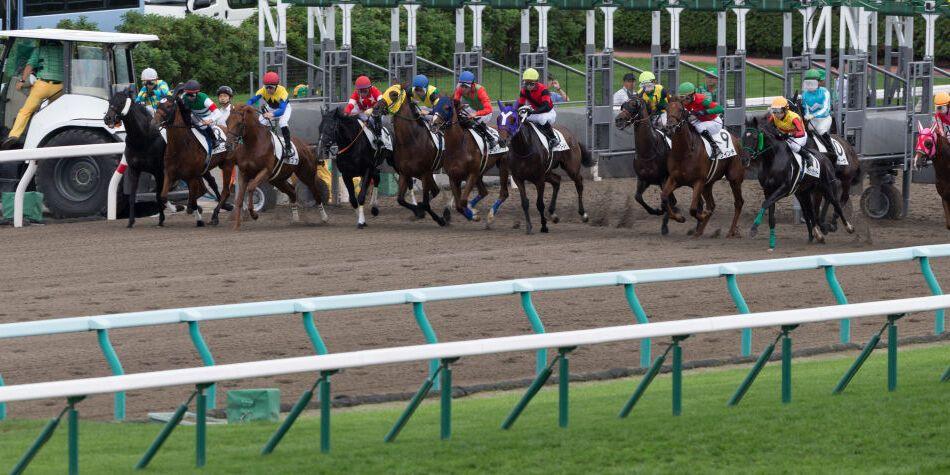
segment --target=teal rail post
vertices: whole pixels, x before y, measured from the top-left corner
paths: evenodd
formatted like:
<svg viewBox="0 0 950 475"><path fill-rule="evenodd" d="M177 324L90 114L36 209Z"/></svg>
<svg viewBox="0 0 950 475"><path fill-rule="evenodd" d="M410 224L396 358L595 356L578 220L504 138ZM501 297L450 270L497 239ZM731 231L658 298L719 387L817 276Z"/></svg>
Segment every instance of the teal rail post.
<svg viewBox="0 0 950 475"><path fill-rule="evenodd" d="M559 371L559 427L563 428L567 428L569 423L569 383L570 379L569 364L569 358L568 353L576 347L558 349L560 362Z"/></svg>
<svg viewBox="0 0 950 475"><path fill-rule="evenodd" d="M649 323L648 319L645 312L640 303L635 291L635 285L633 282L623 283L626 300L638 323L643 324ZM650 366L651 356L651 342L650 338L645 338L640 341L641 345L640 356L640 366L644 368Z"/></svg>
<svg viewBox="0 0 950 475"><path fill-rule="evenodd" d="M1 421L5 420L6 416L6 404L4 403L0 403L0 421ZM0 386L4 386L4 382L1 374L0 376Z"/></svg>
<svg viewBox="0 0 950 475"><path fill-rule="evenodd" d="M689 335L673 336L672 365L672 415L677 416L681 415L682 405L682 349L679 343L689 337Z"/></svg>
<svg viewBox="0 0 950 475"><path fill-rule="evenodd" d="M329 389L329 376L337 371L322 371L320 376L310 388L309 390L304 392L292 408L290 412L278 429L270 438L262 449L261 454L266 455L270 454L280 442L312 399L315 392L319 387L320 391L321 413L321 449L324 453L329 451L329 423L324 430L324 422L323 418L329 418L329 406L330 402ZM325 405L327 413L323 414ZM324 395L324 388L326 388L326 395Z"/></svg>
<svg viewBox="0 0 950 475"><path fill-rule="evenodd" d="M452 384L450 364L458 360L458 358L447 358L441 360L441 376L440 403L441 411L440 436L441 440L448 440L451 435L451 414Z"/></svg>
<svg viewBox="0 0 950 475"><path fill-rule="evenodd" d="M426 315L424 308L425 296L414 293L408 296L407 301L412 303L413 313L417 324L422 332L427 343L431 344L439 342L436 335ZM429 372L430 376L434 375L439 365L439 360L431 360L429 363ZM440 383L436 379L435 384L436 389L439 389Z"/></svg>
<svg viewBox="0 0 950 475"><path fill-rule="evenodd" d="M70 475L78 473L78 413L74 406L83 400L85 395L67 398L67 406L55 417L46 424L40 434L9 473L13 475L22 475L28 466L43 447L50 439L64 416L69 414L68 421L69 425L68 432L68 466Z"/></svg>
<svg viewBox="0 0 950 475"><path fill-rule="evenodd" d="M742 314L747 314L751 312L739 288L735 274L725 274L727 285L730 295L734 302L738 311ZM751 353L752 339L752 332L750 328L742 329L741 336L741 356L749 356Z"/></svg>
<svg viewBox="0 0 950 475"><path fill-rule="evenodd" d="M525 283L515 282L515 290L519 292L522 307L531 325L532 329L535 334L541 334L545 333L544 327L531 298L531 293L534 288ZM540 375L547 365L547 349L538 349L536 355L536 374Z"/></svg>
<svg viewBox="0 0 950 475"><path fill-rule="evenodd" d="M552 375L554 366L559 363L561 372L559 376L559 422L563 428L567 426L567 386L569 375L566 360L568 353L577 347L558 348L558 354L534 379L526 392L522 397L503 422L501 428L506 430L511 428L523 411Z"/></svg>
<svg viewBox="0 0 950 475"><path fill-rule="evenodd" d="M214 366L215 364L213 357L201 333L198 321L188 321L189 335L205 366ZM214 409L216 405L215 389L216 385L212 384L208 389L207 404L207 409Z"/></svg>
<svg viewBox="0 0 950 475"><path fill-rule="evenodd" d="M781 332L776 337L774 341L760 354L752 368L743 381L729 400L727 406L735 406L739 404L773 354L776 346L781 339L782 341L782 388L783 402L786 402L786 389L790 399L790 373L791 351L791 341L789 334L797 325L782 326Z"/></svg>
<svg viewBox="0 0 950 475"><path fill-rule="evenodd" d="M162 429L157 437L148 448L143 456L136 465L134 469L143 469L147 467L150 462L160 449L175 428L179 425L185 414L190 403L197 395L199 391L195 390L184 403L177 408L173 415Z"/></svg>
<svg viewBox="0 0 950 475"><path fill-rule="evenodd" d="M897 362L898 334L897 321L904 315L888 315L888 354L888 391L894 392L897 387Z"/></svg>
<svg viewBox="0 0 950 475"><path fill-rule="evenodd" d="M950 382L950 368L949 366L943 375L942 374L941 381L944 382Z"/></svg>
<svg viewBox="0 0 950 475"><path fill-rule="evenodd" d="M71 475L78 475L79 471L79 424L78 411L75 407L77 403L83 400L86 396L68 397L68 473Z"/></svg>
<svg viewBox="0 0 950 475"><path fill-rule="evenodd" d="M920 267L926 281L933 295L942 295L942 291L930 265L928 257L924 256L918 258ZM945 327L945 309L940 309L935 312L935 334L943 334Z"/></svg>
<svg viewBox="0 0 950 475"><path fill-rule="evenodd" d="M618 416L620 418L624 418L628 416L631 411L660 371L662 366L673 347L671 344L653 363L636 388L634 392L622 408Z"/></svg>
<svg viewBox="0 0 950 475"><path fill-rule="evenodd" d="M124 375L124 370L118 357L110 341L107 329L101 326L96 327L98 343L111 369L113 375ZM125 392L116 392L114 398L114 418L119 421L125 420L126 412L126 401Z"/></svg>
<svg viewBox="0 0 950 475"><path fill-rule="evenodd" d="M406 408L397 420L394 425L384 438L384 442L393 442L395 439L421 403L433 387L435 380L441 372L442 368L440 365L434 373L429 376L417 391Z"/></svg>
<svg viewBox="0 0 950 475"><path fill-rule="evenodd" d="M830 289L834 296L837 304L842 305L847 304L848 301L841 286L837 278L834 265L825 265L824 268L826 280ZM850 319L841 319L839 330L841 343L849 343L851 340Z"/></svg>
<svg viewBox="0 0 950 475"><path fill-rule="evenodd" d="M897 320L903 317L905 314L888 315L888 320L877 333L869 341L865 346L855 361L839 381L833 391L833 395L842 393L876 347L884 331L895 325ZM893 370L896 386L896 349L897 341L895 330L894 337L894 365ZM892 371L889 360L889 373Z"/></svg>
<svg viewBox="0 0 950 475"><path fill-rule="evenodd" d="M792 342L790 332L799 326L797 325L784 325L782 329L782 401L785 405L791 402L792 389L791 382L792 375L791 371L792 351Z"/></svg>
<svg viewBox="0 0 950 475"><path fill-rule="evenodd" d="M328 354L328 350L322 338L315 325L312 311L306 311L302 313L302 321L308 336L317 355L322 355Z"/></svg>

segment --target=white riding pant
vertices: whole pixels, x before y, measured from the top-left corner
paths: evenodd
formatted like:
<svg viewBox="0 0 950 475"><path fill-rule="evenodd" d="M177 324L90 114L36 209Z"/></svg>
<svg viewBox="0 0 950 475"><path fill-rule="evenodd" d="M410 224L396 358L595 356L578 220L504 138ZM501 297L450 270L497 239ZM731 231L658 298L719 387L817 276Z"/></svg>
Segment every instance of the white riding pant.
<svg viewBox="0 0 950 475"><path fill-rule="evenodd" d="M540 125L548 124L552 125L555 123L556 115L556 111L553 109L549 111L544 113L536 114L535 113L528 115L526 120Z"/></svg>
<svg viewBox="0 0 950 475"><path fill-rule="evenodd" d="M832 124L832 117L824 117L822 118L813 118L809 123L811 128L819 135L823 135L829 132Z"/></svg>
<svg viewBox="0 0 950 475"><path fill-rule="evenodd" d="M287 127L289 123L290 118L292 111L291 105L287 104L283 114L278 117L273 118L277 123L278 127ZM260 114L259 119L262 125L270 125L271 121ZM267 108L268 111L273 112L273 109Z"/></svg>
<svg viewBox="0 0 950 475"><path fill-rule="evenodd" d="M717 117L708 121L701 121L693 117L690 118L691 125L701 134L707 130L711 136L714 137L722 130L723 124L721 117Z"/></svg>
<svg viewBox="0 0 950 475"><path fill-rule="evenodd" d="M490 124L491 114L488 114L480 116L475 115L476 111L470 106L465 103L460 110L461 113L470 117L477 122L483 123Z"/></svg>
<svg viewBox="0 0 950 475"><path fill-rule="evenodd" d="M800 152L802 148L806 145L807 141L807 134L799 138L791 137L786 141L792 151L796 153Z"/></svg>
<svg viewBox="0 0 950 475"><path fill-rule="evenodd" d="M661 127L665 127L667 124L667 115L665 110L660 112L657 116L654 116L653 121L654 126Z"/></svg>

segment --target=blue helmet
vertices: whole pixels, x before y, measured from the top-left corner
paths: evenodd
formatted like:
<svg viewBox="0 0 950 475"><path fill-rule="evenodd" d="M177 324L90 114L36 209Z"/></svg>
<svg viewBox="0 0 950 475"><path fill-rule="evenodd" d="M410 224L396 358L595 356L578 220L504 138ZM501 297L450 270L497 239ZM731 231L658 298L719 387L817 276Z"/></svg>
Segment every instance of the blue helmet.
<svg viewBox="0 0 950 475"><path fill-rule="evenodd" d="M475 75L470 71L466 70L461 72L459 76L459 82L462 83L471 83L475 82Z"/></svg>
<svg viewBox="0 0 950 475"><path fill-rule="evenodd" d="M428 87L429 83L428 77L422 74L418 74L413 80L412 87L417 88L425 89Z"/></svg>

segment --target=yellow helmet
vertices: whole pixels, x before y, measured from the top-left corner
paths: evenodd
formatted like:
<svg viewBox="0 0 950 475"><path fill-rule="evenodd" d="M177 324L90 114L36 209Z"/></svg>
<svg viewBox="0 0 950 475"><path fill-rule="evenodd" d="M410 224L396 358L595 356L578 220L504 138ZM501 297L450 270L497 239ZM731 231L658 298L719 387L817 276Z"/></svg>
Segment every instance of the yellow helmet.
<svg viewBox="0 0 950 475"><path fill-rule="evenodd" d="M789 103L785 97L780 96L773 99L770 107L773 109L783 109L788 107Z"/></svg>
<svg viewBox="0 0 950 475"><path fill-rule="evenodd" d="M539 74L537 70L533 68L527 68L523 73L522 79L528 81L539 81Z"/></svg>
<svg viewBox="0 0 950 475"><path fill-rule="evenodd" d="M950 105L950 93L943 91L937 93L934 97L934 104L937 106L945 106Z"/></svg>

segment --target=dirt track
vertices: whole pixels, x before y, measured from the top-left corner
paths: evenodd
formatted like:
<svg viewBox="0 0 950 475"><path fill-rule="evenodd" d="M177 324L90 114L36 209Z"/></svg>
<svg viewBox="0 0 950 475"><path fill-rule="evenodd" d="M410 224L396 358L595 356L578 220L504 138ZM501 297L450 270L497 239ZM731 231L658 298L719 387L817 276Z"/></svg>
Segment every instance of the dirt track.
<svg viewBox="0 0 950 475"><path fill-rule="evenodd" d="M916 186L909 218L895 222L858 222L859 236L833 234L826 245L807 245L803 227L788 223L789 203L782 203L778 251L768 254L766 237L748 238L748 228L762 198L756 182L746 182L746 209L740 221L743 239L692 238L685 235L691 224L671 224L671 236L660 237L658 219L631 205L632 179L587 183L587 205L592 223L582 224L576 214L574 187L564 186L558 209L563 220L546 235L526 236L512 225L521 218L517 195L505 205L494 230L485 231L482 224L461 222L457 213L450 228L440 229L431 220L415 221L390 198L384 198L382 213L359 232L350 208L332 208L329 225L290 225L287 208L279 208L234 234L228 227L195 229L191 216L173 215L165 229L154 227L156 219L139 219L136 229L126 230L123 222L56 223L22 229L0 228L3 262L0 323L141 310L383 290L528 277L865 250L948 242L936 193L931 186ZM0 373L8 384L109 374L93 333L2 341ZM313 354L298 316L281 316L203 323L203 334L218 364ZM409 306L316 314L318 328L332 352L422 343ZM530 328L516 297L428 304L426 310L441 341L530 333ZM634 321L619 288L537 294L535 302L548 331L626 324ZM115 330L110 335L127 373L201 365L183 325ZM639 295L652 321L732 313L736 311L721 280L638 286ZM752 310L802 307L835 303L819 270L739 279ZM915 262L839 271L840 280L852 302L928 294ZM426 375L424 363L349 370L334 378L334 395L361 395L413 391ZM456 384L469 385L527 378L534 368L533 354L521 353L462 360L457 364ZM638 343L586 347L575 352L573 371L590 372L638 365ZM169 411L187 396L187 387L129 393L129 418L142 419L147 411ZM689 360L738 355L738 333L705 335L686 341L684 355ZM311 382L312 377L292 375L256 381L224 382L219 390L219 408L227 388L280 387L284 402L292 402ZM796 349L835 343L837 324L809 326L796 331ZM10 417L50 417L62 401L11 404ZM717 185L718 208L708 231L725 228L732 213L732 199L725 184ZM901 326L902 336L931 334L933 315L912 315ZM83 403L83 417L110 417L112 396L97 396ZM854 341L863 342L881 325L877 318L853 324ZM937 260L933 269L947 288L950 260ZM755 333L754 350L760 350L775 331L767 329ZM310 209L302 216L310 223L319 221ZM646 200L655 203L659 195L652 190ZM681 201L689 199L687 189L680 189Z"/></svg>

